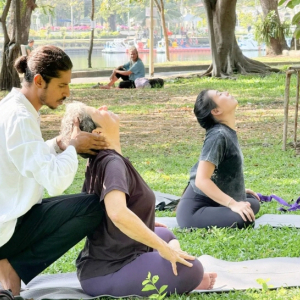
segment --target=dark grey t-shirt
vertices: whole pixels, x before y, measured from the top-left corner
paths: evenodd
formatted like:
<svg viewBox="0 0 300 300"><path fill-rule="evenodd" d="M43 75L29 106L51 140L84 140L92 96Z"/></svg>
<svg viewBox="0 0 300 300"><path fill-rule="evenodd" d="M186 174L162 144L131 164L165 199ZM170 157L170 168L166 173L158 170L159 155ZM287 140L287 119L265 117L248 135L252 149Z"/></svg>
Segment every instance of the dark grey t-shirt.
<svg viewBox="0 0 300 300"><path fill-rule="evenodd" d="M243 170L243 156L238 141L236 131L225 125L221 124L217 124L207 131L199 161L208 161L212 163L216 166L215 170L211 178L214 183L225 193L233 198L237 201L245 200L246 198ZM190 174L190 182L195 192L202 195L206 196L200 189L195 186L195 180L199 162L197 162L192 168Z"/></svg>
<svg viewBox="0 0 300 300"><path fill-rule="evenodd" d="M150 230L154 231L155 215L155 196L153 192L133 166L128 159L123 157L113 150L100 150L97 156L90 158L86 170L83 192L94 193L100 197L100 201L102 201L105 214L102 222L91 235L87 237L84 248L79 255L76 261L78 279L83 280L113 273L132 261L140 255L154 250L139 242L132 239L117 228L108 216L104 204L104 198L110 191L117 190L125 193L126 197L126 201L128 209L138 216Z"/></svg>

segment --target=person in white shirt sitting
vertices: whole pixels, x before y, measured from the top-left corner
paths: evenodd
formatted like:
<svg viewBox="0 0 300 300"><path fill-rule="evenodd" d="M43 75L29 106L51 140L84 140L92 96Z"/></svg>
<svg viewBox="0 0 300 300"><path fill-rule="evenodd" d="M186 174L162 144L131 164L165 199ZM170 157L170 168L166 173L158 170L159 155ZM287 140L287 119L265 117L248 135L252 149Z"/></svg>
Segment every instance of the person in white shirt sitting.
<svg viewBox="0 0 300 300"><path fill-rule="evenodd" d="M39 124L40 120L39 111L43 105L55 110L70 94L69 85L71 78L72 62L65 52L54 46L44 46L36 49L28 56L20 56L15 63L15 67L20 74L25 74L21 90L14 88L0 103L0 220L0 284L4 290L0 290L0 295L7 295L11 289L13 295L19 295L20 291L21 280L26 284L86 236L92 233L101 221L103 213L98 196L91 194L64 195L43 199L43 193L44 187L50 196L59 195L70 186L74 178L78 165L77 153L95 154L98 150L106 147L106 142L101 136L81 131L77 120L73 126L71 140L67 145L63 143L60 136L48 141L43 140Z"/></svg>

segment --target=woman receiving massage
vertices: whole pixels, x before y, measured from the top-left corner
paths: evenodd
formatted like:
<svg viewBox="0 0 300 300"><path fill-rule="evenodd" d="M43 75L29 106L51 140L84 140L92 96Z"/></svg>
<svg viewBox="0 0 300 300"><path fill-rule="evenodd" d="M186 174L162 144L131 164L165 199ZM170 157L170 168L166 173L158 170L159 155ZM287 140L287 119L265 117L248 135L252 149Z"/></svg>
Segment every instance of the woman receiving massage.
<svg viewBox="0 0 300 300"><path fill-rule="evenodd" d="M198 96L194 108L194 113L199 123L206 131L206 135L199 160L191 169L189 183L185 190L179 203L176 212L177 221L180 227L184 227L207 228L213 226L219 227L244 228L254 223L255 217L260 208L259 198L257 194L249 189L245 189L243 170L243 156L238 141L237 134L235 128L235 111L238 103L236 99L227 92L220 92L216 90L203 90Z"/></svg>
<svg viewBox="0 0 300 300"><path fill-rule="evenodd" d="M119 117L104 106L98 109L86 106L82 103L76 102L68 105L62 123L61 133L67 141L72 129L74 117L79 119L81 130L101 134L105 137L109 145L109 149L100 151L97 155L89 158L86 170L83 191L97 194L100 198L105 214L103 221L93 234L87 238L84 248L79 255L76 262L78 278L84 291L91 296L106 295L121 297L136 295L146 297L154 293L152 291L142 292L142 283L150 271L152 275L159 275L159 285L168 285L167 291L168 295L174 293L182 294L197 289L212 289L218 274L214 273L204 273L201 262L180 249L180 245L173 233L161 224L155 224L155 198L154 194L127 158L122 156L119 132Z"/></svg>

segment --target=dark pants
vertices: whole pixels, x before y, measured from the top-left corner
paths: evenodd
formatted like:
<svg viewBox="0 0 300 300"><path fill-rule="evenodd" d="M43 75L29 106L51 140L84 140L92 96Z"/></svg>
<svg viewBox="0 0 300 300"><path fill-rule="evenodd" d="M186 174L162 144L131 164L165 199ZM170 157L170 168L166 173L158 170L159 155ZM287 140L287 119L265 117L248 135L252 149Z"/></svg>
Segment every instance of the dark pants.
<svg viewBox="0 0 300 300"><path fill-rule="evenodd" d="M134 81L130 80L128 75L122 75L118 73L116 75L117 78L121 78L123 81L119 83L119 88L136 88ZM117 70L121 70L126 71L124 68L120 68Z"/></svg>
<svg viewBox="0 0 300 300"><path fill-rule="evenodd" d="M164 80L160 78L152 78L154 79L149 79L149 82L151 86L151 88L162 88L164 85Z"/></svg>
<svg viewBox="0 0 300 300"><path fill-rule="evenodd" d="M167 260L161 257L157 251L144 253L114 273L103 276L95 277L81 281L81 285L84 291L91 296L108 295L115 297L124 297L134 295L148 297L156 292L154 291L141 291L143 287L142 283L146 278L150 271L151 276L158 275L159 279L156 285L159 289L163 285L167 285L167 289L165 291L169 295L174 293L181 294L189 292L196 288L200 283L202 281L204 272L203 267L199 260L190 261L193 265L192 267L188 267L180 263L177 263L177 271L179 275L175 276L172 270L171 263ZM160 227L155 227L155 233L167 243L175 238L174 234L166 228Z"/></svg>
<svg viewBox="0 0 300 300"><path fill-rule="evenodd" d="M182 196L176 210L176 216L178 224L182 228L206 228L214 226L221 228L224 227L238 228L242 229L255 223L249 221L245 222L239 214L234 212L229 208L219 204L207 197L195 193L191 185L189 184ZM252 195L248 193L245 201L249 202L254 213L257 214L260 208L260 202Z"/></svg>
<svg viewBox="0 0 300 300"><path fill-rule="evenodd" d="M93 232L102 220L104 213L99 200L99 196L82 193L74 195L64 195L43 200L41 204L34 205L26 214L19 218L13 235L9 241L0 248L0 259L7 259L22 280L26 284L85 237Z"/></svg>

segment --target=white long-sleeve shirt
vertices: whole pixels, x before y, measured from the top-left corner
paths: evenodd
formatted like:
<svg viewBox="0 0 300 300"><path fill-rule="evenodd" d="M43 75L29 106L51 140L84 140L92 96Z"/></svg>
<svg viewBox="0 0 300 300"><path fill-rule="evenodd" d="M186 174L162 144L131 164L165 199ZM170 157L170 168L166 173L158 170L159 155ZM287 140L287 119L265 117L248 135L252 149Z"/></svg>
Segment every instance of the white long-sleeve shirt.
<svg viewBox="0 0 300 300"><path fill-rule="evenodd" d="M25 96L17 89L13 88L11 92L3 99L0 102L0 247L10 239L13 234L18 217L22 216L34 205L42 201L44 187L48 191L49 195L54 196L62 193L73 181L78 165L77 153L73 146L68 146L66 150L57 155L55 149L56 139L50 140L45 142L42 137L39 123L39 114Z"/></svg>

